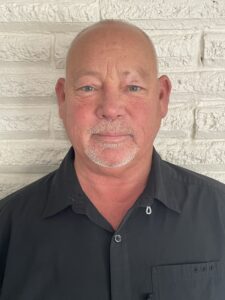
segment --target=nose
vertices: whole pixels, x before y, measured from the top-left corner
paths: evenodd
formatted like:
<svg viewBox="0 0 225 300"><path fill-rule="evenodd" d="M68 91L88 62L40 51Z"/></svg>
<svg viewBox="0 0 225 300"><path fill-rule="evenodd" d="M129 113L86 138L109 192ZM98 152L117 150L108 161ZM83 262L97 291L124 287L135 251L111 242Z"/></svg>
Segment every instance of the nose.
<svg viewBox="0 0 225 300"><path fill-rule="evenodd" d="M124 114L124 105L122 100L122 96L119 90L119 88L111 87L105 87L102 91L102 93L98 102L96 113L98 117L98 118L103 119L110 120L114 120L118 118L121 118Z"/></svg>

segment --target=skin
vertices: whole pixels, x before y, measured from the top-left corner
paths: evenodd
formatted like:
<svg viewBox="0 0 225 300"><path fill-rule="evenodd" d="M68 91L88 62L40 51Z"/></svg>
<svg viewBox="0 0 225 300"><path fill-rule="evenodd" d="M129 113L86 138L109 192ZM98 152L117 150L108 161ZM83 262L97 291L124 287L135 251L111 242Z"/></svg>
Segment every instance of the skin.
<svg viewBox="0 0 225 300"><path fill-rule="evenodd" d="M78 178L83 189L89 198L100 212L112 225L116 229L128 210L144 190L151 165L151 160L154 140L160 127L161 120L165 117L167 112L171 85L167 76L158 77L155 51L151 41L146 37L140 29L125 23L111 21L103 23L98 23L90 27L80 34L73 42L67 56L66 73L66 78L60 78L56 85L56 91L60 114L69 138L75 150L76 155L74 164Z"/></svg>

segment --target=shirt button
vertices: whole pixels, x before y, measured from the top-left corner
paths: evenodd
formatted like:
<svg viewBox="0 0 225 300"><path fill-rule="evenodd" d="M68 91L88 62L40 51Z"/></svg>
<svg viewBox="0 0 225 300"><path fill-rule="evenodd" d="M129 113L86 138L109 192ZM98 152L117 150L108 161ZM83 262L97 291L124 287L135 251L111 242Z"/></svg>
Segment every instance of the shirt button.
<svg viewBox="0 0 225 300"><path fill-rule="evenodd" d="M115 242L119 243L123 240L122 239L121 235L118 234L114 236L114 238Z"/></svg>

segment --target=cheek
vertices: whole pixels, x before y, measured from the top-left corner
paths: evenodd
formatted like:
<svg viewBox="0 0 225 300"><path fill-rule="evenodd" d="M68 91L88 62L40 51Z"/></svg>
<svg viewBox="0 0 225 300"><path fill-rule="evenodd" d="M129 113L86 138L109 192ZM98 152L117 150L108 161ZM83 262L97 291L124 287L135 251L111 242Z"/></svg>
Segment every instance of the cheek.
<svg viewBox="0 0 225 300"><path fill-rule="evenodd" d="M141 101L141 99L138 103L138 101L133 102L129 107L130 114L132 118L134 123L140 124L140 127L143 127L143 124L145 124L151 119L151 115L153 114L151 106L147 101Z"/></svg>
<svg viewBox="0 0 225 300"><path fill-rule="evenodd" d="M88 128L92 125L94 117L93 111L91 106L90 105L80 104L74 104L67 107L67 119L66 117L67 129L70 130L77 130L81 131Z"/></svg>
<svg viewBox="0 0 225 300"><path fill-rule="evenodd" d="M139 102L139 105L134 105L132 111L133 111L132 118L136 128L136 132L138 133L139 137L139 138L150 139L156 134L159 128L161 119L159 115L159 111L155 105L149 105L149 103L144 103L140 104Z"/></svg>

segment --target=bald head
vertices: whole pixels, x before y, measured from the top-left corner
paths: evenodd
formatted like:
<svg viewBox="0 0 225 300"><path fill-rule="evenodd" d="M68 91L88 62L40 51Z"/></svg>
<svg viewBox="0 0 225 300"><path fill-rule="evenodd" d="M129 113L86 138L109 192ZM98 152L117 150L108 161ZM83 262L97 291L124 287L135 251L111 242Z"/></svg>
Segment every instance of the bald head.
<svg viewBox="0 0 225 300"><path fill-rule="evenodd" d="M94 24L86 28L79 33L72 42L66 57L66 72L70 66L72 60L76 59L76 55L78 51L83 51L87 47L91 45L97 45L102 42L114 44L118 43L119 44L127 43L127 47L132 46L131 39L135 45L143 49L146 53L151 61L151 64L155 70L155 73L158 74L158 68L156 52L153 44L151 40L146 33L136 26L132 24L123 21L113 20L105 20Z"/></svg>
<svg viewBox="0 0 225 300"><path fill-rule="evenodd" d="M74 39L68 52L66 70L66 78L59 79L56 86L60 115L63 120L66 130L76 152L80 165L87 164L87 166L93 165L94 169L98 166L109 168L118 168L127 165L139 164L139 161L143 161L145 166L149 160L153 147L153 141L159 129L161 120L167 113L170 89L170 80L165 76L158 77L156 56L153 44L146 34L137 27L120 21L108 21L97 23L85 29Z"/></svg>

